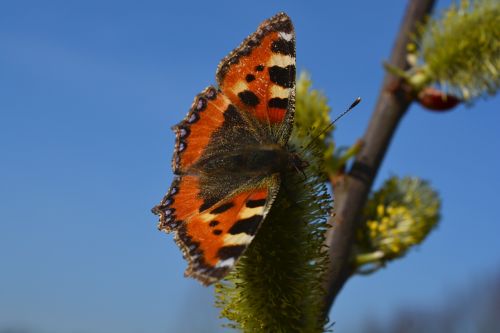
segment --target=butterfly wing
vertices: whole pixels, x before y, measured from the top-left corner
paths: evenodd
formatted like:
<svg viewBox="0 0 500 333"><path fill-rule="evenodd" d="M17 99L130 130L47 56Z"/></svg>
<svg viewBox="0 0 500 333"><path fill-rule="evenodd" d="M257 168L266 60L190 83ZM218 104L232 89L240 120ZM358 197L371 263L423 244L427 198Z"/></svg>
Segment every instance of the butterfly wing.
<svg viewBox="0 0 500 333"><path fill-rule="evenodd" d="M222 94L213 87L208 87L201 93L196 96L190 109L184 120L174 127L176 134L176 141L172 163L172 168L175 174L180 174L186 171L199 160L209 143L214 130L220 127L224 121L224 113L230 104L229 100Z"/></svg>
<svg viewBox="0 0 500 333"><path fill-rule="evenodd" d="M205 284L210 284L220 279L228 272L250 243L262 221L269 210L278 191L280 182L278 173L254 170L255 163L246 166L246 159L258 156L262 145L284 146L288 140L293 125L295 86L295 38L292 23L286 14L281 13L266 21L236 49L220 63L217 74L220 90L210 87L197 96L185 119L175 127L176 141L172 167L176 176L168 192L159 205L153 208L153 212L160 216L159 229L169 232L175 232L175 238L189 264L186 275L195 277ZM240 172L239 165L251 172ZM267 162L268 170L277 170Z"/></svg>
<svg viewBox="0 0 500 333"><path fill-rule="evenodd" d="M278 177L271 177L264 180L258 185L248 189L243 189L230 195L208 209L201 211L195 209L203 204L203 200L195 194L200 192L200 186L199 177L187 175L176 179L162 203L154 208L154 212L161 216L160 229L175 230L175 239L189 265L184 275L194 277L206 285L213 283L225 276L234 265L253 239L261 223L270 209L278 188Z"/></svg>
<svg viewBox="0 0 500 333"><path fill-rule="evenodd" d="M246 38L242 44L221 61L216 74L218 83L222 91L238 109L248 113L266 126L273 136L275 141L283 145L287 142L291 132L295 108L295 78L296 74L295 59L295 35L293 26L289 17L283 13L279 13L261 24L255 33Z"/></svg>
<svg viewBox="0 0 500 333"><path fill-rule="evenodd" d="M220 161L220 157L235 152L243 146L249 144L258 145L259 143L239 113L224 94L213 87L209 87L196 96L188 113L184 119L173 128L176 134L176 140L172 164L173 173L178 175L174 180L168 192L159 206L166 207L180 189L192 197L183 197L182 200L189 204L183 207L188 210L182 217L188 216L207 209L236 191L245 184L252 182L252 178L238 173L229 176L216 170L220 166L216 164L208 171L207 166L215 155L219 157L216 161ZM160 216L160 223L159 228L168 231L175 229L177 225L176 221L157 211ZM204 161L203 165L198 165Z"/></svg>
<svg viewBox="0 0 500 333"><path fill-rule="evenodd" d="M223 93L209 87L196 97L190 110L184 120L174 127L176 134L176 142L172 166L176 176L168 192L159 205L153 208L153 212L160 216L159 229L168 232L174 232L176 241L189 263L186 275L193 276L205 284L213 283L225 275L247 247L264 217L267 213L279 188L279 175L266 176L234 172L230 174L220 170L220 162L227 156L239 151L246 145L258 145L259 141L240 113Z"/></svg>

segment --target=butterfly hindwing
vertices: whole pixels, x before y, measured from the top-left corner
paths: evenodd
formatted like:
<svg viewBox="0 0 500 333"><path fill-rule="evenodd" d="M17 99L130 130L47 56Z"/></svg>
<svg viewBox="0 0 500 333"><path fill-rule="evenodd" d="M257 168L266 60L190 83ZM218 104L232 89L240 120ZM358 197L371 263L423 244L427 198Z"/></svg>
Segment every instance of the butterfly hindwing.
<svg viewBox="0 0 500 333"><path fill-rule="evenodd" d="M163 227L160 221L160 228L175 232L175 239L189 264L185 275L195 277L206 285L214 282L226 275L250 244L269 209L276 194L278 186L277 178L269 178L255 188L247 189L232 195L214 205L209 209L200 212L195 208L201 205L192 194L199 192L196 176L184 176L174 182L166 199L156 209L164 221L168 221Z"/></svg>
<svg viewBox="0 0 500 333"><path fill-rule="evenodd" d="M294 112L295 86L295 35L293 26L289 17L283 13L279 13L261 24L256 32L245 39L242 44L220 62L217 73L217 80L221 90L232 102L239 109L248 112L254 117L266 125L279 143L286 143L289 137L292 126Z"/></svg>
<svg viewBox="0 0 500 333"><path fill-rule="evenodd" d="M175 177L169 190L160 203L152 209L153 213L160 216L160 220L158 225L158 229L168 232L176 231L183 222L197 213L199 208L203 201L199 198L200 184L199 177L194 175L176 176Z"/></svg>

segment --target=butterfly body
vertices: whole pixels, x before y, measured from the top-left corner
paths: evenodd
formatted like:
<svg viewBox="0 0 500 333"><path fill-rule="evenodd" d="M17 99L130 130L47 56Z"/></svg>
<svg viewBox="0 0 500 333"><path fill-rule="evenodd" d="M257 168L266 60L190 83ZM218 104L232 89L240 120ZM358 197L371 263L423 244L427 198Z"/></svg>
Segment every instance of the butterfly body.
<svg viewBox="0 0 500 333"><path fill-rule="evenodd" d="M204 284L211 284L226 275L251 242L274 201L279 189L283 173L301 165L300 159L288 150L287 143L293 126L295 89L295 41L293 27L287 14L280 13L266 21L237 48L221 61L216 74L219 88L209 87L196 97L185 119L175 126L176 142L172 168L176 176L167 194L152 211L160 216L159 229L175 233L176 241L190 264L185 274L196 278Z"/></svg>
<svg viewBox="0 0 500 333"><path fill-rule="evenodd" d="M290 163L290 153L278 145L273 145L259 145L243 147L237 151L219 156L214 156L201 161L197 165L192 168L192 172L206 173L213 175L220 173L229 177L233 176L233 174L238 174L250 176L260 176L264 177L284 171Z"/></svg>

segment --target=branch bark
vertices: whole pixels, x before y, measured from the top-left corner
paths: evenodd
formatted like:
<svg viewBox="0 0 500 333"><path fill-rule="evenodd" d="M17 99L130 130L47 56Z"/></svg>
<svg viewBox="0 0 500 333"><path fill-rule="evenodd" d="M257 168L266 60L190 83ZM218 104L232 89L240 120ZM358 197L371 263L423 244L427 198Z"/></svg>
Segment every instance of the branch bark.
<svg viewBox="0 0 500 333"><path fill-rule="evenodd" d="M350 264L350 253L354 239L354 235L356 224L365 205L373 182L395 132L400 121L410 105L411 101L404 89L404 83L398 78L386 73L377 103L369 124L363 137L363 145L351 169L339 181L334 184L335 196L335 213L329 222L333 226L328 232L326 242L329 248L330 263L325 286L327 293L325 300L325 316L327 315L336 297L345 283L353 273L353 268ZM432 10L435 0L409 0L406 12L390 58L390 64L403 69L408 68L406 47L410 40L411 34L416 32L417 23L422 22Z"/></svg>

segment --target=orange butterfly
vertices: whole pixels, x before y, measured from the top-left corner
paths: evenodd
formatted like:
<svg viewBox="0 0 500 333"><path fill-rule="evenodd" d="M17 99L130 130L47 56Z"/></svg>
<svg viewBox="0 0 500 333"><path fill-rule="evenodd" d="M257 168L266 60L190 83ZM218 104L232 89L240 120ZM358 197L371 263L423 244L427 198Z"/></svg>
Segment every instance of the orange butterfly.
<svg viewBox="0 0 500 333"><path fill-rule="evenodd" d="M216 282L226 275L251 242L272 205L280 187L281 174L292 167L301 168L301 162L296 155L288 151L287 145L293 125L295 106L295 36L292 22L286 14L280 13L261 24L255 33L248 37L219 64L216 76L219 88L209 87L196 97L188 115L175 127L176 143L172 166L175 178L166 196L152 211L160 216L159 229L175 233L175 239L189 263L186 275L194 277L206 285Z"/></svg>

